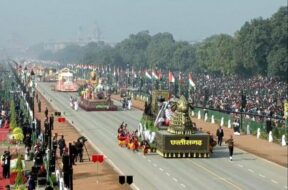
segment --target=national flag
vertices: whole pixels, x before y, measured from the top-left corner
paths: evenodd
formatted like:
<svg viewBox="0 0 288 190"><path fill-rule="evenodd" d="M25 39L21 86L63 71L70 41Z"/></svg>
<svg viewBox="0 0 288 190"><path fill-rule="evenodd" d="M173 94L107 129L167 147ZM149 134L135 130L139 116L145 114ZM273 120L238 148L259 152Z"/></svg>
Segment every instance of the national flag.
<svg viewBox="0 0 288 190"><path fill-rule="evenodd" d="M159 80L159 78L156 72L155 72L153 69L152 74L153 79L158 80Z"/></svg>
<svg viewBox="0 0 288 190"><path fill-rule="evenodd" d="M147 72L149 71L145 71L145 75L147 78L152 79L151 75Z"/></svg>
<svg viewBox="0 0 288 190"><path fill-rule="evenodd" d="M174 83L175 81L175 79L172 72L170 70L169 72L169 81L170 83Z"/></svg>
<svg viewBox="0 0 288 190"><path fill-rule="evenodd" d="M184 82L182 77L182 73L180 71L179 74L179 83L183 84Z"/></svg>
<svg viewBox="0 0 288 190"><path fill-rule="evenodd" d="M158 76L159 80L162 80L162 74L161 70L159 71L158 72Z"/></svg>
<svg viewBox="0 0 288 190"><path fill-rule="evenodd" d="M192 75L193 74L189 73L189 86L195 88L196 88L196 86L193 80L192 79Z"/></svg>
<svg viewBox="0 0 288 190"><path fill-rule="evenodd" d="M116 70L114 65L113 77L114 76L116 76Z"/></svg>

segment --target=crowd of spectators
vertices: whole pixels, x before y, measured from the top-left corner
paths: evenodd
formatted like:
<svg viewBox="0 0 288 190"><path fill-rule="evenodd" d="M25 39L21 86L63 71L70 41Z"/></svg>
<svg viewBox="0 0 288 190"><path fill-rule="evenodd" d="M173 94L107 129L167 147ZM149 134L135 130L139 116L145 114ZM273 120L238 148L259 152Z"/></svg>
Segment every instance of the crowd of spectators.
<svg viewBox="0 0 288 190"><path fill-rule="evenodd" d="M253 114L258 115L263 115L279 119L283 119L284 113L284 101L287 100L287 83L283 81L279 81L275 79L271 78L258 76L251 78L227 77L219 77L207 75L197 75L195 79L196 79L196 88L194 100L197 105L215 109L223 111L232 112L239 112L241 108L242 94L246 96L247 103L244 112ZM246 117L254 117L248 115Z"/></svg>

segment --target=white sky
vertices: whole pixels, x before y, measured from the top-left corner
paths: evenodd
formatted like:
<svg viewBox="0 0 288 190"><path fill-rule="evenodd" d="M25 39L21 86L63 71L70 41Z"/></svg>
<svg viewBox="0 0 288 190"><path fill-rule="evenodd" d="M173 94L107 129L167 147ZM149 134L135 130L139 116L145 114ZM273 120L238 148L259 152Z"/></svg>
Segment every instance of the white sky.
<svg viewBox="0 0 288 190"><path fill-rule="evenodd" d="M11 44L30 45L41 42L56 41L77 41L79 37L87 39L93 37L93 31L98 27L101 32L101 39L113 43L121 41L129 36L130 34L145 30L149 30L151 35L160 32L171 32L176 40L195 41L199 41L214 34L224 33L232 35L243 25L245 21L260 17L266 18L270 17L282 6L287 6L287 0L0 0L0 47L11 46Z"/></svg>

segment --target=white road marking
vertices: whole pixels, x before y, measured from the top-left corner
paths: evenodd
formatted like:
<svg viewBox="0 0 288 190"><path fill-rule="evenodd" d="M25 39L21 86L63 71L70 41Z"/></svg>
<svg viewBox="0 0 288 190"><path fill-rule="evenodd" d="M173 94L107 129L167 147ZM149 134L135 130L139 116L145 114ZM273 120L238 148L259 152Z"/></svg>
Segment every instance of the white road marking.
<svg viewBox="0 0 288 190"><path fill-rule="evenodd" d="M261 174L259 174L260 177L264 178L267 177Z"/></svg>
<svg viewBox="0 0 288 190"><path fill-rule="evenodd" d="M286 186L284 186L284 189L288 189L288 187Z"/></svg>
<svg viewBox="0 0 288 190"><path fill-rule="evenodd" d="M223 178L224 177L218 175L212 171L205 167L200 164L195 163L197 162L192 162L193 164L206 171L210 174L227 183L233 186L234 187L236 188L234 189L242 190L242 188L241 188L228 180L229 179Z"/></svg>
<svg viewBox="0 0 288 190"><path fill-rule="evenodd" d="M157 164L154 163L153 166L156 167L157 167Z"/></svg>
<svg viewBox="0 0 288 190"><path fill-rule="evenodd" d="M173 179L176 183L178 180L177 179L173 177Z"/></svg>
<svg viewBox="0 0 288 190"><path fill-rule="evenodd" d="M276 184L278 184L278 182L272 179L271 180L272 182Z"/></svg>
<svg viewBox="0 0 288 190"><path fill-rule="evenodd" d="M166 174L167 176L171 176L170 175L167 171Z"/></svg>
<svg viewBox="0 0 288 190"><path fill-rule="evenodd" d="M150 158L149 160L148 158L148 162L151 162Z"/></svg>
<svg viewBox="0 0 288 190"><path fill-rule="evenodd" d="M185 188L187 187L183 184L179 184L184 188Z"/></svg>
<svg viewBox="0 0 288 190"><path fill-rule="evenodd" d="M249 172L253 173L255 172L251 169L248 169Z"/></svg>
<svg viewBox="0 0 288 190"><path fill-rule="evenodd" d="M142 155L143 158L146 158L146 156Z"/></svg>
<svg viewBox="0 0 288 190"><path fill-rule="evenodd" d="M163 172L164 170L165 169L159 168L159 170Z"/></svg>
<svg viewBox="0 0 288 190"><path fill-rule="evenodd" d="M244 166L240 164L237 165L242 168L244 167Z"/></svg>

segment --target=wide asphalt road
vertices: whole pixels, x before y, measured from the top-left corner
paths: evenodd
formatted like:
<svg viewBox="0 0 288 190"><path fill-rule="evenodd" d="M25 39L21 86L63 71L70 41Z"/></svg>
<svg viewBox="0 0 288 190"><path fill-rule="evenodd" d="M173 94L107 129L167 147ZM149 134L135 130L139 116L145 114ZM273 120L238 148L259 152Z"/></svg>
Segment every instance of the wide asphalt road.
<svg viewBox="0 0 288 190"><path fill-rule="evenodd" d="M150 190L170 190L214 189L218 190L231 189L245 189L249 190L256 189L265 189L270 190L283 189L287 189L287 168L275 164L249 154L236 148L233 161L228 160L228 146L216 147L211 158L201 159L165 159L156 154L144 156L142 153L134 152L118 146L116 137L118 128L122 121L128 124L129 128L135 130L142 115L142 111L134 110L126 111L104 112L87 112L81 109L76 112L69 107L69 99L70 95L76 96L76 93L67 93L51 91L51 83L38 83L37 88L52 105L56 109L65 114L66 119L71 122L73 121L73 125L85 136L89 139L96 149L106 156L106 161L110 163L122 175L134 175L133 189Z"/></svg>

